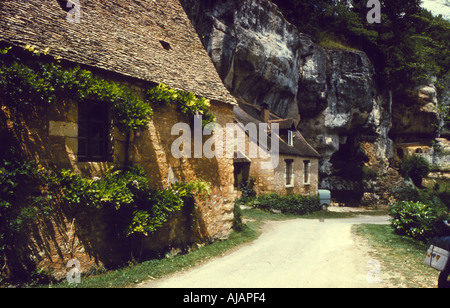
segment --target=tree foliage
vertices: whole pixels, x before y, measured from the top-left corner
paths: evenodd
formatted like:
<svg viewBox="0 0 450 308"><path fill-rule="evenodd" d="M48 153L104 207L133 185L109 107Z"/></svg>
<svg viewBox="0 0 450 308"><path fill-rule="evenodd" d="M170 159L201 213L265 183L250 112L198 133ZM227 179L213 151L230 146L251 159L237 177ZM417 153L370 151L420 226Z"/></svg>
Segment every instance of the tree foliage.
<svg viewBox="0 0 450 308"><path fill-rule="evenodd" d="M421 186L422 180L423 178L427 177L431 169L430 165L426 159L421 156L414 155L406 157L402 164L401 169L403 176L410 178L416 186Z"/></svg>
<svg viewBox="0 0 450 308"><path fill-rule="evenodd" d="M366 18L370 8L366 8L367 0L290 0L284 1L274 0L286 16L300 31L311 35L318 43L325 38L332 38L350 47L362 50L368 54L375 66L381 83L395 91L413 85L437 79L435 83L438 89L442 92L442 80L449 71L450 63L450 22L439 16L434 16L428 11L420 7L420 0L380 0L381 6L381 23L369 23Z"/></svg>

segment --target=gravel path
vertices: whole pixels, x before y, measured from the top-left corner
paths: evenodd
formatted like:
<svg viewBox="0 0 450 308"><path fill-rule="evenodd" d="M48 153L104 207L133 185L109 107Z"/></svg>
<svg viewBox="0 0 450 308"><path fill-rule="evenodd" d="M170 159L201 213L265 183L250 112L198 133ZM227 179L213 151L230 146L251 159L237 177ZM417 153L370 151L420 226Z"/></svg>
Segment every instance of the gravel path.
<svg viewBox="0 0 450 308"><path fill-rule="evenodd" d="M372 217L367 216L347 219L327 219L323 221L304 219L299 219L284 221L270 221L265 224L263 234L255 241L225 256L214 259L196 268L162 279L143 283L138 287L149 288L270 288L325 287L382 287L382 285L368 281L367 274L375 268L367 265L371 259L367 252L368 248L361 242L356 242L351 232L352 224L369 223L383 224L388 223L388 217L384 216Z"/></svg>

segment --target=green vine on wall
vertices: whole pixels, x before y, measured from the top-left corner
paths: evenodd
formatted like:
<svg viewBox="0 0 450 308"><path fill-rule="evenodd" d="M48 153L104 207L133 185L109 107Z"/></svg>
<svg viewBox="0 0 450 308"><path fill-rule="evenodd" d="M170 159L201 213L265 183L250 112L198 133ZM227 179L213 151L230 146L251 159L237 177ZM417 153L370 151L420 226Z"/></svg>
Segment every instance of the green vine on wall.
<svg viewBox="0 0 450 308"><path fill-rule="evenodd" d="M115 123L123 132L145 129L152 115L152 109L149 103L139 98L128 86L109 81L94 75L91 71L76 66L72 68L64 68L58 60L55 61L46 56L47 50L42 56L34 47L26 45L25 52L16 49L12 53L9 47L0 50L0 94L3 98L5 103L15 108L25 108L30 104L41 105L56 103L58 97L68 97L82 103L88 99L110 103L115 116Z"/></svg>
<svg viewBox="0 0 450 308"><path fill-rule="evenodd" d="M158 86L152 88L147 91L148 98L152 101L162 104L172 104L176 106L179 111L187 116L192 118L194 115L198 114L202 115L202 125L205 126L209 123L213 123L216 119L214 115L209 112L210 102L209 100L201 96L197 96L190 92L186 92L170 88L163 84L159 84Z"/></svg>
<svg viewBox="0 0 450 308"><path fill-rule="evenodd" d="M64 203L80 207L86 206L101 209L107 207L113 208L124 225L123 231L124 236L153 234L176 212L188 205L195 207L195 199L209 195L209 184L202 181L175 184L164 190L153 190L148 187L148 179L141 168L108 171L102 178L94 179L83 178L69 170L54 171L39 167L38 163L21 160L20 145L17 140L5 140L13 137L4 133L0 138L0 236L0 261L4 263L7 250L15 250L16 236L34 224L39 217L51 219L53 206L60 206ZM203 115L203 125L215 121L215 117L209 112L210 105L208 100L190 93L172 89L164 85L149 88L146 97L142 98L126 85L103 79L87 69L61 62L59 58L48 56L49 48L38 52L35 47L27 45L23 48L0 45L0 100L16 117L26 113L30 107L37 108L51 106L60 100L69 98L79 103L93 100L109 103L113 112L115 125L123 132L128 132L145 129L153 115L151 103L176 104L178 110L189 117L198 113Z"/></svg>
<svg viewBox="0 0 450 308"><path fill-rule="evenodd" d="M148 89L146 98L142 99L128 86L101 78L95 75L90 71L82 68L78 65L69 69L62 65L59 58L52 58L48 56L49 48L43 50L43 54L37 51L35 47L27 45L23 50L9 46L0 50L0 94L6 104L15 108L25 108L31 104L42 105L56 103L58 97L68 97L81 103L87 100L95 100L111 104L115 117L115 125L123 132L142 130L146 128L153 114L150 104L152 102L167 104L175 104L180 112L188 116L199 114L203 116L203 125L214 122L216 118L209 111L210 104L208 99L189 92L174 89L162 84Z"/></svg>
<svg viewBox="0 0 450 308"><path fill-rule="evenodd" d="M148 184L149 180L141 167L131 166L124 170L111 169L100 178L84 178L68 170L56 171L40 167L35 161L27 162L20 160L15 145L0 149L0 262L5 263L9 254L22 251L24 243L17 240L37 224L45 220L50 221L55 220L55 208L79 209L83 211L92 208L100 210L112 210L114 223L110 226L122 237L141 237L150 236L159 230L174 214L182 209L186 209L194 220L197 201L206 199L210 193L210 184L200 180L174 183L171 187L161 190L151 189ZM191 228L195 227L192 219ZM94 217L91 223L95 223Z"/></svg>

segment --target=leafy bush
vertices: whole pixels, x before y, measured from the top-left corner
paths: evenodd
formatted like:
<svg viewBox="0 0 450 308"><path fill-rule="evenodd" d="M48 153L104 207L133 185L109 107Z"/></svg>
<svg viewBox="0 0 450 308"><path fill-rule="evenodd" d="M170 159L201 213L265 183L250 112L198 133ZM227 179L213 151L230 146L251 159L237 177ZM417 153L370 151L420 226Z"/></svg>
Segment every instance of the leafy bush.
<svg viewBox="0 0 450 308"><path fill-rule="evenodd" d="M0 253L5 249L5 245L13 240L15 234L21 230L23 225L31 223L39 216L51 215L51 207L46 205L51 199L56 200L52 188L58 187L61 192L60 200L68 204L79 207L112 208L116 210L117 216L125 227L122 231L125 236L136 234L148 235L153 233L170 219L171 215L187 205L194 207L197 200L205 199L210 193L210 184L203 181L179 182L164 190L153 190L149 188L147 178L142 168L134 166L123 170L110 170L101 178L88 179L67 170L53 171L38 168L36 162L13 162L4 159L0 164ZM22 200L17 201L19 195Z"/></svg>
<svg viewBox="0 0 450 308"><path fill-rule="evenodd" d="M392 205L389 213L392 218L391 223L394 230L397 234L404 235L421 240L426 240L438 235L441 233L440 226L442 220L448 218L448 213L445 213L445 208L425 204L419 201L415 202L411 201L401 201Z"/></svg>
<svg viewBox="0 0 450 308"><path fill-rule="evenodd" d="M427 177L431 169L430 165L426 159L420 156L416 155L412 155L407 157L403 162L401 166L401 171L403 175L409 177L417 187L421 186L423 178Z"/></svg>
<svg viewBox="0 0 450 308"><path fill-rule="evenodd" d="M256 192L254 189L256 179L252 177L250 177L250 178L240 183L241 197L245 199L251 199L256 197Z"/></svg>
<svg viewBox="0 0 450 308"><path fill-rule="evenodd" d="M127 236L134 234L142 234L146 236L155 232L158 228L162 227L165 222L168 221L172 214L180 210L184 204L182 197L172 190L168 189L163 191L156 191L149 195L149 198L151 206L146 209L139 209L133 212L131 222L127 231Z"/></svg>
<svg viewBox="0 0 450 308"><path fill-rule="evenodd" d="M21 159L19 154L18 147L9 135L4 135L0 137L0 170L0 260L7 246L12 247L14 242L14 237L23 230L28 223L36 221L40 217L44 217L50 215L52 210L49 204L53 197L49 189L48 184L50 178L48 173L44 170L39 168L37 163L33 161L26 161Z"/></svg>
<svg viewBox="0 0 450 308"><path fill-rule="evenodd" d="M321 209L320 204L320 200L319 196L290 195L279 195L275 193L271 193L257 197L254 201L248 203L253 206L267 211L270 210L276 210L289 214L302 215L322 210Z"/></svg>
<svg viewBox="0 0 450 308"><path fill-rule="evenodd" d="M241 200L240 199L236 199L235 201L234 210L233 226L233 230L239 232L243 231L245 227L245 225L242 219L242 210L240 207Z"/></svg>

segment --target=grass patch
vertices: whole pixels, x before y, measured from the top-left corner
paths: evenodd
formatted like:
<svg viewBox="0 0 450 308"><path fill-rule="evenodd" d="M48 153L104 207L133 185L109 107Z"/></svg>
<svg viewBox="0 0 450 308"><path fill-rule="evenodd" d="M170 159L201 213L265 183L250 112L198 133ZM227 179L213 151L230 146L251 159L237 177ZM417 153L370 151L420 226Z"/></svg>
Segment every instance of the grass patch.
<svg viewBox="0 0 450 308"><path fill-rule="evenodd" d="M351 51L355 51L358 49L355 49L346 45L343 43L329 38L325 38L319 42L319 45L325 48L337 49L342 50Z"/></svg>
<svg viewBox="0 0 450 308"><path fill-rule="evenodd" d="M333 33L325 32L321 32L318 36L318 44L323 47L325 48L329 48L342 50L351 51L356 51L357 49L350 47L348 43L343 41L342 38L337 38Z"/></svg>
<svg viewBox="0 0 450 308"><path fill-rule="evenodd" d="M243 211L244 217L248 219L252 219L260 221L267 220L284 220L300 218L305 219L329 219L350 218L357 217L362 215L367 216L379 216L388 215L387 210L370 210L358 212L344 212L324 211L320 211L307 214L303 215L298 215L282 213L274 213L255 208L250 209L244 209Z"/></svg>
<svg viewBox="0 0 450 308"><path fill-rule="evenodd" d="M354 212L342 212L324 211L316 212L301 216L301 218L310 219L322 219L320 218L327 219L350 218L352 218L360 216L380 216L387 215L387 211L385 210L366 210L368 211Z"/></svg>
<svg viewBox="0 0 450 308"><path fill-rule="evenodd" d="M389 287L424 288L436 288L439 272L424 264L425 256L429 245L405 236L401 236L394 233L391 225L382 225L362 224L353 226L353 232L358 236L366 239L371 249L371 256L382 263L381 274L382 282Z"/></svg>

